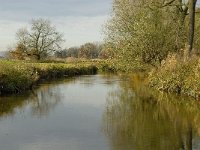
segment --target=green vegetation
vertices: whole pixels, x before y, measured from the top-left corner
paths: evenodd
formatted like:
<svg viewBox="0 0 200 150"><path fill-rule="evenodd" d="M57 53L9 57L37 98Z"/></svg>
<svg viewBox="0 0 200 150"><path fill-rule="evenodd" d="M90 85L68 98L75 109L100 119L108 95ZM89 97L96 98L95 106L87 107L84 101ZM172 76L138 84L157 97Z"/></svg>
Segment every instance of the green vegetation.
<svg viewBox="0 0 200 150"><path fill-rule="evenodd" d="M144 71L150 72L149 81L149 85L157 89L169 92L174 92L186 94L197 98L200 94L199 83L200 72L198 68L199 64L200 36L200 21L199 8L196 4L198 0L187 0L189 1L181 0L136 0L132 1L128 0L113 0L113 7L111 19L107 23L105 27L105 34L106 36L104 49L108 50L113 61L114 67L118 70L127 72Z"/></svg>
<svg viewBox="0 0 200 150"><path fill-rule="evenodd" d="M149 76L149 82L150 86L155 87L156 89L165 91L170 92L174 92L191 96L196 98L200 98L200 58L194 56L190 58L184 60L183 57L181 57L175 54L172 54L168 56L168 58L164 61L163 61L161 66L157 69L152 71Z"/></svg>
<svg viewBox="0 0 200 150"><path fill-rule="evenodd" d="M0 90L0 94L11 93L19 93L25 90L31 89L36 83L42 80L47 80L55 78L63 77L68 76L84 75L91 74L96 74L97 70L97 68L94 63L90 62L65 63L35 63L20 61L1 61L0 64L0 86L1 84Z"/></svg>

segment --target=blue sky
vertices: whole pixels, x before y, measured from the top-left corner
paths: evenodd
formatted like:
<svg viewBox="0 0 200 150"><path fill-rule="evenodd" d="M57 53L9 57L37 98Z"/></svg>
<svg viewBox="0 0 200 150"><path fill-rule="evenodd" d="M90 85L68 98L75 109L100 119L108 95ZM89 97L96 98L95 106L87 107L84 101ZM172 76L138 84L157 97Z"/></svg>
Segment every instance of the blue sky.
<svg viewBox="0 0 200 150"><path fill-rule="evenodd" d="M25 26L29 27L29 24L32 19L43 18L49 19L56 26L59 31L63 33L66 41L63 47L78 46L86 42L100 41L103 39L103 35L101 34L101 30L102 26L106 21L109 15L112 5L111 7L112 0L0 0L0 50L6 50L8 46L13 46L15 42L15 34L18 29Z"/></svg>

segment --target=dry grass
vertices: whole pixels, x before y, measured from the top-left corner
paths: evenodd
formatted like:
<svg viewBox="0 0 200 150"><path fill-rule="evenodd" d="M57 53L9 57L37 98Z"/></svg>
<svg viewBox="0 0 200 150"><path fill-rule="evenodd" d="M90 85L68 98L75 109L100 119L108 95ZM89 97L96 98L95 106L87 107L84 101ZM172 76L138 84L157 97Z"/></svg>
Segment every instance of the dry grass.
<svg viewBox="0 0 200 150"><path fill-rule="evenodd" d="M163 61L161 66L159 68L152 71L149 76L149 85L156 88L156 89L165 91L170 92L174 92L191 96L196 98L200 98L200 58L196 56L186 57L175 54L170 54L165 61Z"/></svg>

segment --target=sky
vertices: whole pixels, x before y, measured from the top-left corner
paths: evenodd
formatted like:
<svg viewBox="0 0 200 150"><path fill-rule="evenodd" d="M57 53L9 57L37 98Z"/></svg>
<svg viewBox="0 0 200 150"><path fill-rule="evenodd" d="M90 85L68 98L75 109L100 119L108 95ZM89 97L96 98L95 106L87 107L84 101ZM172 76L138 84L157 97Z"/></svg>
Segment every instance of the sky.
<svg viewBox="0 0 200 150"><path fill-rule="evenodd" d="M24 27L28 27L32 19L42 18L49 19L57 28L57 30L64 34L65 42L63 47L68 48L74 46L78 46L87 42L94 42L103 40L102 27L108 18L111 11L112 0L0 0L0 51L4 51L13 46L16 42L16 33L18 29ZM198 5L200 5L200 0L198 0Z"/></svg>
<svg viewBox="0 0 200 150"><path fill-rule="evenodd" d="M31 26L30 25L31 20L39 18L49 19L52 23L52 24L56 26L57 30L64 34L65 42L63 46L67 48L67 47L78 46L87 42L95 42L103 40L102 27L108 19L111 10L112 0L0 0L0 51L4 51L8 49L8 47L12 47L16 42L16 33L19 28Z"/></svg>

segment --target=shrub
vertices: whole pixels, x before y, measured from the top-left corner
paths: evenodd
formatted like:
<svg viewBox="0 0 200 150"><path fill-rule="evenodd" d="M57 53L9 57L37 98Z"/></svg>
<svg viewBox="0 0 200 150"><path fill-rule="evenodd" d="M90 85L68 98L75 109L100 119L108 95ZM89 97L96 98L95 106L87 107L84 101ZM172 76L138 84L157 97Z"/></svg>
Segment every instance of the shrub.
<svg viewBox="0 0 200 150"><path fill-rule="evenodd" d="M37 82L38 77L36 73L35 71L34 73L34 67L31 66L24 63L17 63L5 61L0 63L0 93L17 93L22 91L26 89L31 87L36 80Z"/></svg>
<svg viewBox="0 0 200 150"><path fill-rule="evenodd" d="M175 54L170 54L165 61L163 61L161 66L158 68L150 72L149 77L149 85L156 88L156 89L165 91L170 92L174 92L182 94L184 94L198 98L200 97L200 58L193 56L187 59L179 55Z"/></svg>

